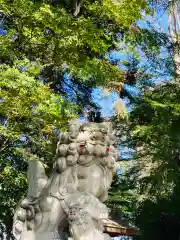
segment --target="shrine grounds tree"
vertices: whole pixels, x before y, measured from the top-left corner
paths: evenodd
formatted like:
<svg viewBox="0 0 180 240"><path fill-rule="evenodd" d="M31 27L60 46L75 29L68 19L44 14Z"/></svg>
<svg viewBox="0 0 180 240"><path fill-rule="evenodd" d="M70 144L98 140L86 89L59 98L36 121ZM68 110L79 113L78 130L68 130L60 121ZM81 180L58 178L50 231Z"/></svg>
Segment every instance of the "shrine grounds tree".
<svg viewBox="0 0 180 240"><path fill-rule="evenodd" d="M13 64L13 60L21 59L25 57L33 61L39 61L42 66L53 70L56 74L67 71L73 75L85 80L91 79L96 81L96 86L111 80L121 81L123 76L123 71L119 69L108 61L105 54L112 50L118 49L120 41L125 35L129 36L133 32L132 25L138 19L142 18L141 10L149 11L146 1L126 1L122 2L105 0L106 1L85 1L78 17L71 15L63 6L60 1L56 2L23 0L19 1L7 1L1 0L1 18L4 22L4 28L8 33L1 38L1 63ZM53 81L51 74L46 81Z"/></svg>
<svg viewBox="0 0 180 240"><path fill-rule="evenodd" d="M179 226L179 209L178 205L180 193L179 188L179 140L180 136L179 129L179 93L179 67L178 63L179 59L179 45L178 40L179 33L178 26L179 22L175 23L178 18L178 1L173 2L161 1L156 5L167 8L169 16L169 26L170 34L167 34L167 38L168 47L165 51L170 51L171 58L166 58L163 70L169 78L169 82L161 84L156 84L143 93L141 98L135 103L133 111L131 112L130 121L131 136L129 139L130 146L137 150L133 158L137 161L136 170L142 176L139 178L134 174L138 188L139 198L135 214L136 224L141 229L141 235L137 238L142 239L178 239L180 235ZM162 75L160 80L164 81ZM157 62L162 60L157 58Z"/></svg>
<svg viewBox="0 0 180 240"><path fill-rule="evenodd" d="M11 235L12 214L17 203L25 193L27 188L26 172L27 166L27 161L38 159L47 164L52 162L52 157L55 149L53 137L57 128L60 130L64 130L67 125L68 120L76 116L76 110L74 106L66 101L59 95L54 94L52 90L46 85L38 81L34 78L33 71L36 75L36 71L29 67L30 74L27 70L26 74L21 72L15 66L1 65L0 87L1 89L0 97L1 101L0 116L0 183L0 207L1 217L0 222L1 228L1 232L7 234L8 239ZM64 112L62 106L66 106Z"/></svg>
<svg viewBox="0 0 180 240"><path fill-rule="evenodd" d="M179 235L179 209L178 205L179 199L179 195L179 141L180 135L178 126L179 124L179 86L174 83L170 83L163 86L156 87L152 90L145 93L142 99L138 101L136 106L132 112L130 117L132 125L131 126L131 135L130 146L137 150L133 160L137 163L133 170L137 169L134 175L134 183L136 187L138 195L135 214L135 219L136 225L140 228L141 232L140 239L177 239Z"/></svg>

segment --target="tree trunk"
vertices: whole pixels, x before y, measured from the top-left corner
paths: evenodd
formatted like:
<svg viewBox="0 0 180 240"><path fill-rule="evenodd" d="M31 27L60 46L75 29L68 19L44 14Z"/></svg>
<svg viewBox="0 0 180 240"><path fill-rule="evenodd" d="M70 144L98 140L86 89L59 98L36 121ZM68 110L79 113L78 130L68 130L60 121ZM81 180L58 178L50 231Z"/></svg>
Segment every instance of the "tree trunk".
<svg viewBox="0 0 180 240"><path fill-rule="evenodd" d="M174 74L176 82L179 83L180 81L180 24L178 10L179 5L178 2L173 2L169 0L168 3L168 15L169 25L168 23L170 37L172 42L173 48L173 52L174 70Z"/></svg>

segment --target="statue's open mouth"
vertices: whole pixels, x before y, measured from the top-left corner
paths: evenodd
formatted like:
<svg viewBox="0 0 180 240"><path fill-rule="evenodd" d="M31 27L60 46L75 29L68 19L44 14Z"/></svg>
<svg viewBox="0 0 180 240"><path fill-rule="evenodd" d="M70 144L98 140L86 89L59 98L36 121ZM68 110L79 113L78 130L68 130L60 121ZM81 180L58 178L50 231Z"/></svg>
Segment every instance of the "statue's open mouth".
<svg viewBox="0 0 180 240"><path fill-rule="evenodd" d="M83 154L86 144L85 140L84 142L80 142L79 147L79 151L80 155L82 152Z"/></svg>
<svg viewBox="0 0 180 240"><path fill-rule="evenodd" d="M85 140L84 142L80 142L79 147L85 147L86 143Z"/></svg>

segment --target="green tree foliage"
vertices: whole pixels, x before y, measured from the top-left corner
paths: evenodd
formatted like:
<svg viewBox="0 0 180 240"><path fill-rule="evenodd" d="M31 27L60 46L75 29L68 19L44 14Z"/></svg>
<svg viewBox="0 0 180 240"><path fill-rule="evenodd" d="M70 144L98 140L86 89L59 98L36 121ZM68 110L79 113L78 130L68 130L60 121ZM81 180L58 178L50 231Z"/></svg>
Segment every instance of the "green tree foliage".
<svg viewBox="0 0 180 240"><path fill-rule="evenodd" d="M179 226L180 228L179 222L179 218L180 214L179 209L179 194L173 194L168 198L158 198L156 202L153 201L149 199L146 200L141 204L136 212L136 223L141 229L141 235L136 239L145 239L149 240L153 238L154 239L170 239L170 238L174 240L179 238Z"/></svg>
<svg viewBox="0 0 180 240"><path fill-rule="evenodd" d="M1 65L0 86L1 90L0 95L0 156L0 210L1 214L0 223L1 232L11 236L12 215L17 203L26 192L27 186L26 174L27 166L27 162L33 159L37 159L44 162L47 166L47 167L52 165L52 160L56 145L55 133L53 136L53 132L57 129L61 130L65 130L69 119L76 117L76 108L66 101L65 111L63 111L65 102L63 98L53 93L51 89L46 85L35 79L38 66L29 66L26 72L20 72L18 68L19 63L16 62L12 68L6 65Z"/></svg>
<svg viewBox="0 0 180 240"><path fill-rule="evenodd" d="M136 212L136 225L143 231L139 239L178 239L180 233L179 228L179 209L178 204L180 191L179 184L180 178L179 151L180 147L179 146L180 134L179 130L180 110L179 99L180 89L178 84L173 83L169 83L161 86L156 86L142 95L144 97L137 102L131 114L131 135L130 142L131 146L137 150L134 158L137 163L136 168L137 171L134 177L139 194ZM139 174L140 178L136 176Z"/></svg>
<svg viewBox="0 0 180 240"><path fill-rule="evenodd" d="M136 192L135 187L133 183L130 179L127 173L122 175L117 175L113 181L111 188L109 192L109 197L107 201L107 204L111 211L111 216L115 218L116 221L132 224L134 223L134 213L136 196Z"/></svg>
<svg viewBox="0 0 180 240"><path fill-rule="evenodd" d="M85 80L91 78L96 80L97 85L112 79L117 81L122 80L122 75L124 73L108 61L105 55L108 51L118 48L118 33L130 34L132 25L138 19L142 18L141 13L142 10L148 10L147 6L145 1L131 1L127 0L123 2L106 0L104 1L85 1L81 14L76 18L71 15L59 4L54 5L47 1L33 1L29 0L13 1L7 1L1 0L0 4L4 19L5 27L9 33L1 38L1 61L12 61L17 59L26 57L30 59L39 60L41 64L48 66L52 66L54 70L62 72L66 67L71 74L79 77Z"/></svg>

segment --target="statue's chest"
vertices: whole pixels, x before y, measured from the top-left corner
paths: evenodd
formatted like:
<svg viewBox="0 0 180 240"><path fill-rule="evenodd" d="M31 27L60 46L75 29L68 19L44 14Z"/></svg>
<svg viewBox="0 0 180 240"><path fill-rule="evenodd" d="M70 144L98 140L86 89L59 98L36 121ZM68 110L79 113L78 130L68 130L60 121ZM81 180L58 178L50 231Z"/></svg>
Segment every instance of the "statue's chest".
<svg viewBox="0 0 180 240"><path fill-rule="evenodd" d="M77 184L77 190L81 192L83 191L87 191L95 196L97 196L101 194L100 192L101 188L101 184L103 177L103 171L100 167L95 164L93 164L87 167L83 166L79 166L76 168Z"/></svg>

